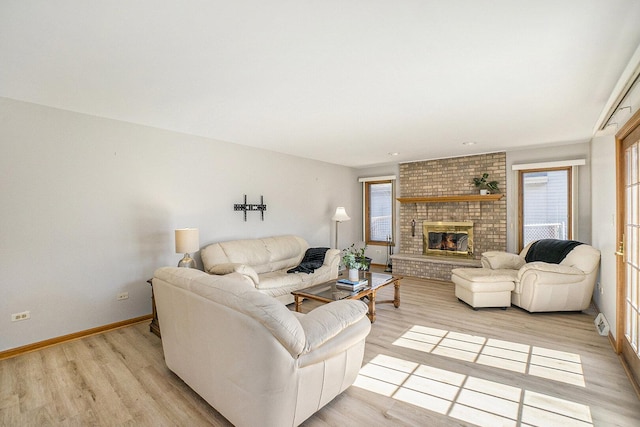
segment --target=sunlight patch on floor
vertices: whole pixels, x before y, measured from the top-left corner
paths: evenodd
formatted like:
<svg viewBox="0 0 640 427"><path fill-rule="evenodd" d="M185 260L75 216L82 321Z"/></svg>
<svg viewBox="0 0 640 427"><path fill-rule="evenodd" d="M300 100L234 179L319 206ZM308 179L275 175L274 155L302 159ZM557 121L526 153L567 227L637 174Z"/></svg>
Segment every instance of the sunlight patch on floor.
<svg viewBox="0 0 640 427"><path fill-rule="evenodd" d="M393 343L399 346L442 356L544 378L578 386L585 387L585 382L583 374L580 356L576 354L564 352L500 340L465 334L415 325Z"/></svg>
<svg viewBox="0 0 640 427"><path fill-rule="evenodd" d="M588 406L519 388L424 365L398 358L380 354L363 366L355 382L354 386L441 414L480 426L555 426L593 426L590 410Z"/></svg>

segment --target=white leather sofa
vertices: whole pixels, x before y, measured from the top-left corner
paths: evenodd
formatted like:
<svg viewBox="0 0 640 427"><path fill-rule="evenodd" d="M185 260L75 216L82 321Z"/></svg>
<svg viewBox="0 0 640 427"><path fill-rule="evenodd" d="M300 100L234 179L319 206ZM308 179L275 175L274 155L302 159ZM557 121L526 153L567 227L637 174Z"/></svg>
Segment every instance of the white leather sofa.
<svg viewBox="0 0 640 427"><path fill-rule="evenodd" d="M223 275L234 272L242 274L249 278L258 290L279 300L285 304L293 303L294 299L290 292L335 279L338 275L338 266L340 259L340 251L336 249L329 249L325 255L323 264L312 273L287 273L287 271L299 265L309 247L308 243L300 237L291 235L286 235L256 239L237 240L210 244L200 251L205 271L211 274Z"/></svg>
<svg viewBox="0 0 640 427"><path fill-rule="evenodd" d="M560 263L552 263L540 261L527 262L525 258L534 242L531 242L518 254L496 251L483 252L481 259L482 269L465 268L452 270L452 280L455 285L455 293L458 298L475 308L482 307L504 307L510 305L508 299L510 295L510 303L531 312L566 311L582 311L590 306L600 261L600 251L587 244L580 244L572 248Z"/></svg>
<svg viewBox="0 0 640 427"><path fill-rule="evenodd" d="M298 425L351 385L355 380L362 364L366 337L371 329L366 306L362 301L344 300L322 305L307 314L295 313L273 298L258 291L246 277L237 273L221 276L211 275L195 269L164 267L154 272L153 287L158 316L162 327L162 343L167 366L236 427L249 426L280 427Z"/></svg>

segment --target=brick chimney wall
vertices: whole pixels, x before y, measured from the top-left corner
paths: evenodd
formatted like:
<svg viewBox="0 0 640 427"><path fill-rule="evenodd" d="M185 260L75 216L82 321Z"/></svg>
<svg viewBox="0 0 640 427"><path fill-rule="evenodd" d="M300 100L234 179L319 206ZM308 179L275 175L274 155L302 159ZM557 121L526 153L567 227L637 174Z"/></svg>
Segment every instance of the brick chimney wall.
<svg viewBox="0 0 640 427"><path fill-rule="evenodd" d="M422 221L472 221L474 225L474 257L477 261L483 252L494 250L506 250L506 196L497 201L478 201L415 203L402 203L400 207L400 250L393 259L393 273L445 280L450 280L450 269L462 266L454 260L423 256L423 244ZM501 193L506 194L506 154L503 152L479 155L400 164L399 191L398 197L428 197L474 195L480 193L473 183L473 177L480 177L485 172L489 174L489 181L497 181ZM411 236L411 220L415 220L415 236ZM477 266L479 262L475 261L472 265ZM469 266L468 261L461 264Z"/></svg>

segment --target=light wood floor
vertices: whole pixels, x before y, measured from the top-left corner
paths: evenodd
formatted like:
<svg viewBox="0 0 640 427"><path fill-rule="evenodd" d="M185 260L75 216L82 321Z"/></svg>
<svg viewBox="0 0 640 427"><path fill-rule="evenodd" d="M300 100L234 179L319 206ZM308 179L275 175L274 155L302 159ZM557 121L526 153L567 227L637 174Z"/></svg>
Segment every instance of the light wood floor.
<svg viewBox="0 0 640 427"><path fill-rule="evenodd" d="M367 340L362 377L355 384L305 422L304 426L436 426L523 425L640 426L640 403L607 339L598 335L593 325L594 313L530 314L517 308L472 310L454 297L453 285L406 277L402 282L401 305L397 310L390 304L377 306L377 319ZM209 425L224 426L231 425L164 365L160 339L150 333L147 322L0 361L0 426L82 425L189 426ZM560 370L549 380L533 374L534 363L541 358L560 363ZM512 370L512 354L524 356L525 369L518 372ZM497 346L518 348L495 357L484 357ZM420 344L421 338L438 343L435 347L423 343L423 349L408 348L400 343ZM571 362L558 361L557 352L546 358L536 354L550 351L563 352ZM393 291L391 287L379 292L378 299L390 299ZM302 310L309 311L317 304L306 300ZM584 378L584 386L575 384L576 379ZM556 415L568 410L570 418ZM371 384L384 385L384 393ZM412 327L415 331L399 341ZM565 372L573 383L566 383Z"/></svg>

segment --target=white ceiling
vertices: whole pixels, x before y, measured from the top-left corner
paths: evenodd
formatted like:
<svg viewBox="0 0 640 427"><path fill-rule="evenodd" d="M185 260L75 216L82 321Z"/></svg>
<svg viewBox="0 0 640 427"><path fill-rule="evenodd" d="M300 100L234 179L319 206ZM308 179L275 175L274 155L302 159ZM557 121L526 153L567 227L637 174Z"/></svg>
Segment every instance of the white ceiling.
<svg viewBox="0 0 640 427"><path fill-rule="evenodd" d="M186 0L174 1L0 0L0 96L105 117L356 167L503 150L542 144L561 144L588 141L616 83L640 42L640 1L636 0L359 0L320 1L288 0Z"/></svg>

